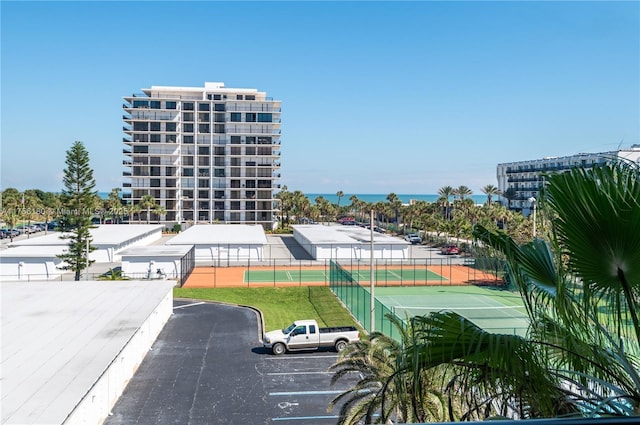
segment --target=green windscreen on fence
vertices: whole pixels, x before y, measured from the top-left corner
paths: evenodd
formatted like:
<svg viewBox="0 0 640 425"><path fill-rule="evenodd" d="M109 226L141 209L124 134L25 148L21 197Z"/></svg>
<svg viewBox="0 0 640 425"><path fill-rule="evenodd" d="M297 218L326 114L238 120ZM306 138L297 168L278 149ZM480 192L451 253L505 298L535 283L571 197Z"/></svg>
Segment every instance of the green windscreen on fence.
<svg viewBox="0 0 640 425"><path fill-rule="evenodd" d="M371 327L371 302L369 290L363 286L355 279L351 273L332 260L330 263L330 288L335 295L339 298L365 330L370 331ZM400 332L391 321L388 316L394 314L389 308L376 299L374 316L375 324L375 331L381 332L397 340L400 340ZM399 323L403 323L401 319Z"/></svg>

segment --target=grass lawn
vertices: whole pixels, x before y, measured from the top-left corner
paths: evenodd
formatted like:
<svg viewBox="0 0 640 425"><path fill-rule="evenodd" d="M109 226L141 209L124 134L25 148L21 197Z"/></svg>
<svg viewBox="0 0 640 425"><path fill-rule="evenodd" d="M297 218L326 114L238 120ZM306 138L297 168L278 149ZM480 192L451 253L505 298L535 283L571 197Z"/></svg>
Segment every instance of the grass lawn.
<svg viewBox="0 0 640 425"><path fill-rule="evenodd" d="M356 323L348 311L342 305L328 287L298 286L297 287L231 288L174 288L174 298L182 298L208 300L254 307L262 312L267 331L286 327L294 321L302 319L316 319L321 327L329 326L354 325L361 329L360 325Z"/></svg>

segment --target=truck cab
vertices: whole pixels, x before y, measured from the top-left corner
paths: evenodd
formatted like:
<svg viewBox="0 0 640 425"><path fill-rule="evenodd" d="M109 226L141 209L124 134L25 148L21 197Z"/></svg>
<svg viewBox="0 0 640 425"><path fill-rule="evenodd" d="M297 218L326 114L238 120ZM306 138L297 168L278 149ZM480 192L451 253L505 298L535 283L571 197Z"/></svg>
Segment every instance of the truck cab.
<svg viewBox="0 0 640 425"><path fill-rule="evenodd" d="M317 346L319 339L319 335L317 323L314 321L297 321L292 324L283 330L283 334L289 334L288 343L289 350L303 349L310 348L314 348Z"/></svg>

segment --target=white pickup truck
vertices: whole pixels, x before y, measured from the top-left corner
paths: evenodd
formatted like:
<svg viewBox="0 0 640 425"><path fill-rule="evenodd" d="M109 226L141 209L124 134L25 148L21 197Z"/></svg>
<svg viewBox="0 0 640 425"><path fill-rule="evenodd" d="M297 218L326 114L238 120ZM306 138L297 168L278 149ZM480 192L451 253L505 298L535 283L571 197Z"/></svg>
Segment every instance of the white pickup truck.
<svg viewBox="0 0 640 425"><path fill-rule="evenodd" d="M273 354L278 355L283 354L287 351L306 350L311 350L323 347L332 347L339 352L343 350L348 343L359 340L359 332L356 327L351 326L320 328L315 320L300 320L293 323L285 329L268 332L264 335L263 345L266 349L271 350Z"/></svg>

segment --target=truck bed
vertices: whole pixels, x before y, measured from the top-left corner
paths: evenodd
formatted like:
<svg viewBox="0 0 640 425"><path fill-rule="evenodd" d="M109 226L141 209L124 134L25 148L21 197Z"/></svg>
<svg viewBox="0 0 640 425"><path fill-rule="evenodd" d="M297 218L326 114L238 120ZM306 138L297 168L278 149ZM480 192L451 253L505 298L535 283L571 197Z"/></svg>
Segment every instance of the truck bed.
<svg viewBox="0 0 640 425"><path fill-rule="evenodd" d="M346 332L357 331L357 328L353 326L344 326L340 327L329 327L319 328L319 333L323 333L342 332Z"/></svg>

